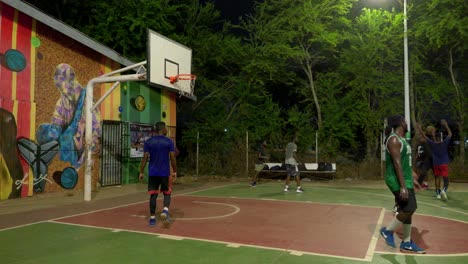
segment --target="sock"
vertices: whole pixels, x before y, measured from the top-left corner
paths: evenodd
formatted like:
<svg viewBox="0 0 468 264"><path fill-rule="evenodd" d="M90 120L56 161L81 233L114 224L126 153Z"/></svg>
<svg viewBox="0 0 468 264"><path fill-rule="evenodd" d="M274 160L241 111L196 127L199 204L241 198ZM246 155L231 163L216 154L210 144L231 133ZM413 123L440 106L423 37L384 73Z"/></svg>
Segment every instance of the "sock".
<svg viewBox="0 0 468 264"><path fill-rule="evenodd" d="M169 208L171 201L171 195L169 194L164 194L164 198L163 203L164 208L166 211L166 208Z"/></svg>
<svg viewBox="0 0 468 264"><path fill-rule="evenodd" d="M387 231L393 231L399 226L403 223L399 221L396 217L397 216L395 216L390 223L386 228Z"/></svg>
<svg viewBox="0 0 468 264"><path fill-rule="evenodd" d="M448 177L443 177L444 186L443 190L446 191L447 191L449 184L449 182Z"/></svg>
<svg viewBox="0 0 468 264"><path fill-rule="evenodd" d="M285 189L288 189L289 188L288 185L285 185Z"/></svg>
<svg viewBox="0 0 468 264"><path fill-rule="evenodd" d="M150 197L149 207L150 211L150 215L155 215L156 207L157 194L151 194Z"/></svg>
<svg viewBox="0 0 468 264"><path fill-rule="evenodd" d="M153 215L150 216L151 219L155 219L155 216Z"/></svg>
<svg viewBox="0 0 468 264"><path fill-rule="evenodd" d="M169 208L168 207L164 207L163 210L164 211L169 211Z"/></svg>
<svg viewBox="0 0 468 264"><path fill-rule="evenodd" d="M403 242L410 242L411 240L411 229L412 225L410 224L403 224Z"/></svg>

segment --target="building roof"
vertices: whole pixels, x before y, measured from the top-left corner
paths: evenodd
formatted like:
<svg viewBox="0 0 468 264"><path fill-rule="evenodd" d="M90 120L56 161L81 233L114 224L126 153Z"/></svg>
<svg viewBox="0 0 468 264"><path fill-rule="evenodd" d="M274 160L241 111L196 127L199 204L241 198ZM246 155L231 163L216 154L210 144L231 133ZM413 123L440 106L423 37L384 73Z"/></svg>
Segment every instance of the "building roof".
<svg viewBox="0 0 468 264"><path fill-rule="evenodd" d="M26 3L19 0L0 0L2 2L24 13L46 25L58 31L80 43L113 60L123 65L128 66L135 64L135 63L124 57L112 49L98 42L74 28L44 13L38 9Z"/></svg>

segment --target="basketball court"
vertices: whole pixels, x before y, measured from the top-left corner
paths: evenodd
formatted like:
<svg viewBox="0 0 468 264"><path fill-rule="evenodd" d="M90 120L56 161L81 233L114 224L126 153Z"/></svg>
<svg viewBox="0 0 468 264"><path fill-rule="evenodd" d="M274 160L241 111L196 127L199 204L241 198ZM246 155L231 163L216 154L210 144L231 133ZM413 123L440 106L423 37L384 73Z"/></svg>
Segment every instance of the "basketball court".
<svg viewBox="0 0 468 264"><path fill-rule="evenodd" d="M394 197L385 187L378 188L338 186L332 181L328 183L304 183L305 193L283 192L282 182L271 181L250 189L246 182L214 183L208 184L202 180L190 186L176 185L171 204L172 224L159 223L155 226L148 226L148 199L144 184L138 184L133 192L124 194L118 193L102 199L92 200L91 179L91 112L105 99L106 95L93 103L93 85L99 83L116 82L108 94L117 87L120 81L147 81L148 85L176 92L195 101L194 90L196 76L191 73L192 50L155 32L148 30L148 60L93 79L87 84L86 103L86 139L88 152L85 173L84 201L68 197L50 196L44 201L22 199L0 202L0 262L5 263L170 263L256 263L439 263L468 263L468 207L465 203L468 199L468 192L452 190L449 202L436 201L431 192L420 191L417 195L419 209L413 219L412 239L427 251L426 255L401 254L398 250L387 248L379 235L379 229L391 220ZM397 230L396 244L401 242L401 230ZM119 75L133 69L135 74ZM162 201L158 199L158 210L162 208ZM103 188L95 196L106 192ZM30 208L20 210L22 206Z"/></svg>
<svg viewBox="0 0 468 264"><path fill-rule="evenodd" d="M136 251L140 253L134 256L142 264L152 255L166 255L166 251L173 252L174 261L166 263L234 263L240 253L245 263L385 263L389 259L413 259L415 263L462 263L468 259L468 210L462 201L468 197L467 192L452 192L449 202L435 201L430 191L418 192L419 207L414 219L412 239L427 251L427 255L402 254L397 250L388 248L379 236L378 229L391 220L393 199L385 189L352 188L327 186L316 186L312 183L305 185L306 193L282 192L282 183L270 182L251 189L245 183L231 184L221 184L215 187L191 189L175 192L171 208L172 223L168 225L159 222L156 226L148 226L148 202L141 193L95 201L93 205L83 202L14 214L2 215L0 238L3 259L8 259L7 263L29 263L14 250L18 244L46 263L59 263L58 259L73 257L67 263L79 263L92 257L98 259L104 254L124 255ZM31 216L32 220L40 212L41 216L36 222L24 220L25 216ZM401 230L397 230L396 244L401 241ZM58 250L66 244L75 249ZM158 210L162 207L162 201L158 200ZM134 201L129 204L122 201Z"/></svg>

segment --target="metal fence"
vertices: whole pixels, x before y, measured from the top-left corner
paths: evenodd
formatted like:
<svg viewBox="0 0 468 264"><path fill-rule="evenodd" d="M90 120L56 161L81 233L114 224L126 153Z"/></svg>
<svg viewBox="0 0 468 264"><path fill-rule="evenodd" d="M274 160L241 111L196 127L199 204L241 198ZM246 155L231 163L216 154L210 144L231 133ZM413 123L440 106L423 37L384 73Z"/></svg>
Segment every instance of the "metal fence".
<svg viewBox="0 0 468 264"><path fill-rule="evenodd" d="M117 121L104 120L102 124L101 151L101 170L100 174L101 174L100 180L101 186L105 186L118 185L122 184L122 161L123 137L127 132L127 127L124 123Z"/></svg>

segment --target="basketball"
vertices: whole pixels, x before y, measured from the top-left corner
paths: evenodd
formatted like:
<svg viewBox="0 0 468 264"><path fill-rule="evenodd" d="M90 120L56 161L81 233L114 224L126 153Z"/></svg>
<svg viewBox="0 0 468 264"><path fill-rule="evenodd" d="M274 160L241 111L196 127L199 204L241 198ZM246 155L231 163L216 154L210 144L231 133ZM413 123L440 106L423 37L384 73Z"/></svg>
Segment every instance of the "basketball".
<svg viewBox="0 0 468 264"><path fill-rule="evenodd" d="M426 134L432 135L433 134L437 131L436 130L434 126L427 126L426 130Z"/></svg>
<svg viewBox="0 0 468 264"><path fill-rule="evenodd" d="M69 167L64 169L61 175L61 184L64 189L72 189L76 186L78 179L78 175L75 169L71 167Z"/></svg>
<svg viewBox="0 0 468 264"><path fill-rule="evenodd" d="M138 111L142 111L144 110L146 106L146 102L143 96L139 95L135 98L135 106Z"/></svg>

